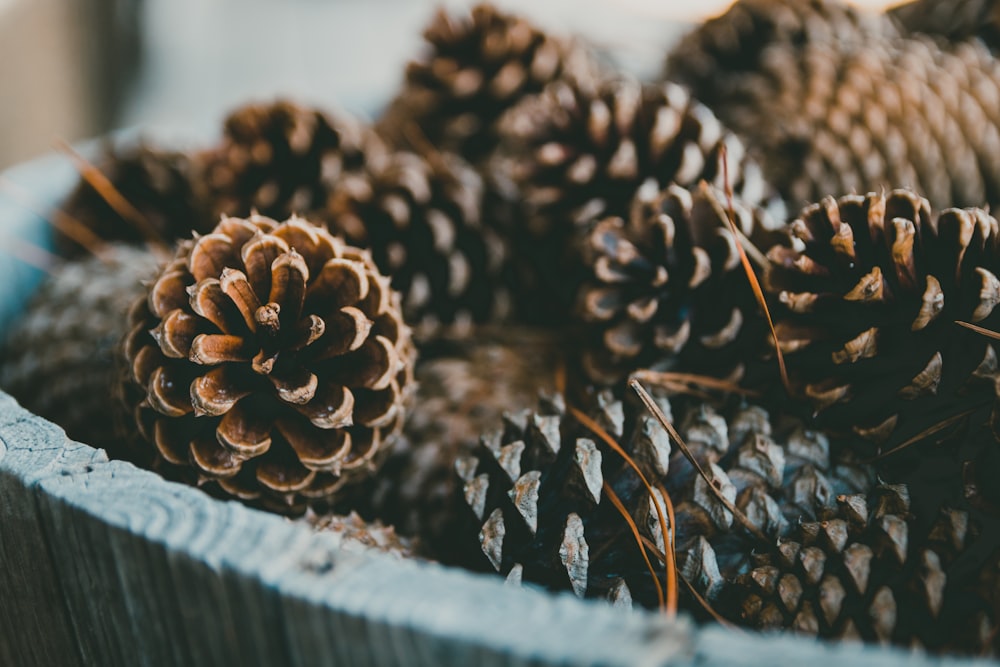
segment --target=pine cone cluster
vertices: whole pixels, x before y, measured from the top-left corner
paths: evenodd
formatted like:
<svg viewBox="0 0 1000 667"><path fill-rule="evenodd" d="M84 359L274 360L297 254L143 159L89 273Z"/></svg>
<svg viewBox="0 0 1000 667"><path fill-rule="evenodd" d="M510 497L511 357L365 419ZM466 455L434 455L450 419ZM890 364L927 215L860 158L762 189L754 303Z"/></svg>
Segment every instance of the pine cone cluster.
<svg viewBox="0 0 1000 667"><path fill-rule="evenodd" d="M223 219L213 232L184 244L132 311L125 349L132 384L126 396L135 412L148 456L167 474L195 481L220 493L289 512L299 512L308 504L333 501L340 488L378 466L400 429L412 386L413 346L400 312L399 298L366 253L297 217L282 223L256 216Z"/></svg>
<svg viewBox="0 0 1000 667"><path fill-rule="evenodd" d="M454 152L476 163L490 154L502 138L496 123L504 111L523 99L537 93L554 80L592 79L596 69L586 51L576 43L546 33L522 17L504 12L489 4L479 4L466 16L454 16L441 8L423 34L430 51L424 58L408 64L403 88L386 110L376 128L394 145L416 148L425 141L436 147Z"/></svg>
<svg viewBox="0 0 1000 667"><path fill-rule="evenodd" d="M582 361L591 380L610 385L638 369L693 368L702 373L741 378L744 358L755 353L765 332L756 299L741 263L738 245L742 242L730 230L725 195L703 182L694 192L673 184L661 192L652 181L641 187L633 199L628 217L607 217L595 225L586 237L582 255L589 274L578 295L579 314L586 324L587 340ZM739 202L734 211L734 221L744 238L756 240L774 237L776 224L762 211Z"/></svg>
<svg viewBox="0 0 1000 667"><path fill-rule="evenodd" d="M343 235L348 242L370 249L377 266L392 278L394 288L402 293L404 314L419 333L432 334L439 324L471 324L503 319L510 306L504 275L508 261L506 243L483 215L483 184L480 175L455 154L435 154L425 159L413 153L399 151L368 162L364 169L340 177L326 207L332 230Z"/></svg>

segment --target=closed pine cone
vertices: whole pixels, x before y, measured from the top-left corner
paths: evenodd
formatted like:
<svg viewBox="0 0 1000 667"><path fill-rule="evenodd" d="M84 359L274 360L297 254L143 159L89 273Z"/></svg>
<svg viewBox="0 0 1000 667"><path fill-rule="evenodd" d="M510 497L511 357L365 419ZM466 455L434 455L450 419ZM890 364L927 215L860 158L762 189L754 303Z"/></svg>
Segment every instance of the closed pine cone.
<svg viewBox="0 0 1000 667"><path fill-rule="evenodd" d="M694 97L713 109L733 131L741 134L753 130L752 126L742 126L738 121L744 117L734 111L744 106L755 107L766 92L759 79L767 77L769 55L776 50L796 51L809 44L818 44L830 48L841 49L896 34L892 24L877 15L868 14L840 0L738 0L725 12L704 22L679 42L669 53L665 70L665 78L689 87ZM781 80L773 83L780 88Z"/></svg>
<svg viewBox="0 0 1000 667"><path fill-rule="evenodd" d="M916 32L934 36L939 36L950 42L960 42L972 38L982 39L991 49L996 50L1000 45L1000 4L995 0L914 0L893 8L888 13L900 28L902 32Z"/></svg>
<svg viewBox="0 0 1000 667"><path fill-rule="evenodd" d="M402 293L404 314L422 338L436 330L438 324L469 324L499 319L505 315L510 303L503 284L507 252L505 242L483 217L483 181L469 165L456 155L437 153L426 159L409 152L396 152L381 158L370 160L364 169L338 180L327 210L333 231L344 235L348 242L370 249L379 268L392 277L393 287Z"/></svg>
<svg viewBox="0 0 1000 667"><path fill-rule="evenodd" d="M742 360L756 348L765 331L756 300L741 262L737 241L730 230L724 195L704 183L692 192L674 184L661 192L651 181L637 191L627 218L609 216L595 225L584 240L583 258L589 274L578 295L578 309L585 324L587 341L583 357L584 368L592 381L610 384L639 369L677 368L738 379L742 376ZM734 219L742 234L753 241L777 240L774 225L763 211L734 202Z"/></svg>
<svg viewBox="0 0 1000 667"><path fill-rule="evenodd" d="M0 386L12 395L27 409L62 426L70 438L117 453L116 430L118 408L111 396L117 377L115 357L121 339L127 330L127 314L133 302L144 292L143 281L153 277L159 265L153 253L128 245L118 244L109 247L100 258L91 256L68 261L46 280L25 311L7 334L0 355Z"/></svg>
<svg viewBox="0 0 1000 667"><path fill-rule="evenodd" d="M850 195L808 206L791 225L792 241L769 250L771 265L764 282L771 299L778 339L785 354L793 395L810 403L822 423L837 429L851 429L876 443L899 442L946 418L993 400L997 368L996 350L989 338L956 325L957 320L996 330L1000 324L1000 313L993 312L1000 299L1000 231L996 220L981 209L950 209L933 214L928 202L909 190L895 190L887 194Z"/></svg>
<svg viewBox="0 0 1000 667"><path fill-rule="evenodd" d="M286 100L267 104L250 104L239 108L225 120L223 140L219 145L196 156L208 189L213 215L248 215L252 212L281 219L294 215L308 215L325 219L323 212L333 186L343 177L361 169L371 155L380 154L385 150L373 133L352 118L297 105Z"/></svg>
<svg viewBox="0 0 1000 667"><path fill-rule="evenodd" d="M907 186L923 194L935 208L980 206L1000 200L1000 115L996 101L1000 93L1000 65L982 43L972 41L943 48L927 37L899 38L889 28L887 34L869 31L852 40L808 39L802 42L779 40L760 45L754 67L734 73L726 86L718 86L712 77L689 83L700 92L703 87L713 90L710 107L746 142L751 154L759 160L768 179L794 208L828 195Z"/></svg>
<svg viewBox="0 0 1000 667"><path fill-rule="evenodd" d="M141 215L144 223L124 218L86 179L80 182L63 206L65 212L85 225L101 240L107 242L121 241L135 243L149 240L147 236L152 235L165 242L190 237L193 232L208 233L217 221L211 215L196 161L186 152L162 150L144 143L134 145L108 146L96 166L126 202ZM57 238L58 247L67 256L77 255L83 250L77 243L60 234Z"/></svg>
<svg viewBox="0 0 1000 667"><path fill-rule="evenodd" d="M346 515L325 514L321 515L310 512L304 517L316 532L334 534L341 542L340 547L349 550L357 546L378 551L402 558L414 558L417 551L412 540L398 535L393 526L388 526L378 521L365 522L357 513L353 511Z"/></svg>
<svg viewBox="0 0 1000 667"><path fill-rule="evenodd" d="M256 215L248 219L224 218L212 233L180 245L177 255L149 288L148 296L134 306L124 352L130 368L123 396L134 410L143 441L137 459L145 454L163 473L209 487L214 492L285 512L300 512L306 504L331 501L342 487L371 473L384 457L400 429L409 395L415 353L399 309L399 298L365 252L347 245L322 229L296 217L281 223Z"/></svg>
<svg viewBox="0 0 1000 667"><path fill-rule="evenodd" d="M550 82L560 79L591 78L594 68L589 57L578 44L545 33L522 17L504 12L490 4L478 4L468 16L457 17L441 8L423 34L431 50L424 58L408 64L404 86L376 126L378 131L394 145L417 148L424 140L438 148L454 152L475 163L490 153L500 140L496 122L503 112L525 97L538 93Z"/></svg>
<svg viewBox="0 0 1000 667"><path fill-rule="evenodd" d="M855 639L983 655L995 652L993 591L975 586L975 577L959 576L954 565L962 558L977 557L971 549L977 541L977 530L966 511L943 509L928 532L916 532L910 511L909 491L905 485L880 485L870 494L847 494L837 497L837 508L816 520L802 523L791 537L780 540L773 552L758 554L751 569L723 586L717 607L735 622L764 630L785 630L814 637Z"/></svg>

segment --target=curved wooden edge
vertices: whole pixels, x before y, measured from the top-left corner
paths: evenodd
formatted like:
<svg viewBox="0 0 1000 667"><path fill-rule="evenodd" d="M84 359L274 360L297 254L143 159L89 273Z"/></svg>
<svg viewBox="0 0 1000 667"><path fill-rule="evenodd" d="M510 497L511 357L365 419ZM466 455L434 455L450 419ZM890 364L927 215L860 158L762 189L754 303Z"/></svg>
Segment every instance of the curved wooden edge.
<svg viewBox="0 0 1000 667"><path fill-rule="evenodd" d="M572 598L507 587L498 579L345 547L335 535L313 533L308 527L209 496L123 462L108 461L102 452L67 439L60 429L22 409L0 393L0 498L0 546L4 560L0 580L5 609L18 611L4 619L18 664L310 664L505 665L536 664L624 665L661 664L690 654L692 631L688 623L669 623L657 614L623 612ZM45 599L39 599L39 584L47 584ZM38 645L48 646L47 653L32 653Z"/></svg>
<svg viewBox="0 0 1000 667"><path fill-rule="evenodd" d="M314 534L308 527L231 502L223 502L123 462L109 461L102 451L68 440L58 427L29 413L0 391L0 651L4 664L211 665L679 665L971 665L971 661L916 657L901 651L852 644L832 645L784 637L767 637L710 627L697 629L684 619L672 623L656 613L622 611L571 597L509 587L497 579L350 547L332 534Z"/></svg>

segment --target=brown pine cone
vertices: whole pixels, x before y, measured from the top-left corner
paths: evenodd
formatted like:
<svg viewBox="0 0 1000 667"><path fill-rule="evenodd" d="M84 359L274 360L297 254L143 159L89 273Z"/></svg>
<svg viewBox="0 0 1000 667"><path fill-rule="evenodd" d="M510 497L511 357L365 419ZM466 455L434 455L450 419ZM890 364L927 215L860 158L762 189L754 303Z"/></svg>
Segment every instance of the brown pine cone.
<svg viewBox="0 0 1000 667"><path fill-rule="evenodd" d="M540 95L525 101L507 113L502 124L511 141L493 163L494 181L504 186L506 196L523 208L512 233L515 257L519 257L522 287L520 295L542 302L536 309L557 319L572 302L582 277L578 246L592 224L606 216L625 216L637 187L652 178L660 188L672 184L691 189L703 180L719 186L724 186L720 155L726 147L730 182L739 198L753 206L765 200L768 190L756 165L745 156L741 142L726 130L706 107L692 100L681 87L671 84L645 86L630 80L615 80L594 84L553 83Z"/></svg>
<svg viewBox="0 0 1000 667"><path fill-rule="evenodd" d="M941 37L948 42L960 42L973 38L982 39L994 52L1000 45L1000 4L993 0L913 0L890 9L888 15L904 33L922 33L928 35Z"/></svg>
<svg viewBox="0 0 1000 667"><path fill-rule="evenodd" d="M217 221L210 213L197 164L188 153L162 150L141 142L133 145L115 146L109 143L95 166L117 191L142 217L147 224L145 230L134 220L123 218L89 182L82 180L63 205L65 212L88 227L98 238L106 242L122 241L136 243L148 240L147 234L152 233L165 242L191 237L192 232L208 233ZM77 255L84 250L74 241L59 233L56 241L60 250L67 256Z"/></svg>
<svg viewBox="0 0 1000 667"><path fill-rule="evenodd" d="M717 607L733 621L763 630L783 630L814 637L854 639L984 655L996 651L991 591L977 589L974 576L959 577L956 565L961 558L983 560L983 555L976 556L977 530L965 511L942 510L928 532L915 532L906 485L881 485L871 494L839 495L836 509L818 521L801 523L793 537L780 540L772 553L759 554L751 570L723 586Z"/></svg>
<svg viewBox="0 0 1000 667"><path fill-rule="evenodd" d="M756 106L764 92L763 80L770 72L768 61L774 51L783 50L793 53L810 44L822 45L828 48L842 50L867 42L897 35L895 28L880 16L866 13L840 0L738 0L725 12L704 22L679 42L669 53L664 78L689 87L694 97L713 109L732 130L742 135L754 131L752 126L745 127L738 123L744 117L731 107ZM779 87L783 81L774 81Z"/></svg>
<svg viewBox="0 0 1000 667"><path fill-rule="evenodd" d="M308 504L332 501L342 487L365 477L377 468L401 427L409 395L415 352L399 309L399 298L366 252L347 245L324 230L296 217L281 224L258 215L248 219L226 218L209 234L185 243L133 310L124 350L130 369L124 395L136 414L145 453L166 474L209 487L214 492L289 513L299 512Z"/></svg>
<svg viewBox="0 0 1000 667"><path fill-rule="evenodd" d="M213 216L248 215L252 212L281 219L301 214L325 220L324 209L333 186L343 177L362 169L370 155L381 154L385 149L372 132L350 117L332 114L286 101L280 101L269 104L246 105L233 112L225 121L223 139L220 145L197 156L207 185Z"/></svg>
<svg viewBox="0 0 1000 667"><path fill-rule="evenodd" d="M394 145L418 149L423 140L442 150L454 152L475 163L493 151L500 139L496 122L503 112L524 98L539 92L550 82L561 79L592 78L596 69L585 51L575 43L547 34L522 17L504 12L490 4L478 4L469 16L457 17L440 8L424 34L430 52L422 59L408 64L404 86L377 124L377 130Z"/></svg>
<svg viewBox="0 0 1000 667"><path fill-rule="evenodd" d="M483 179L466 163L456 155L437 153L425 159L413 153L396 152L370 161L362 171L342 177L337 183L327 208L331 229L353 244L370 249L377 265L392 278L394 288L402 293L405 316L423 339L436 330L438 324L470 324L502 319L511 304L505 289L506 243L483 217Z"/></svg>
<svg viewBox="0 0 1000 667"><path fill-rule="evenodd" d="M91 256L69 261L45 281L24 312L7 334L0 355L0 385L26 408L64 428L70 438L118 454L118 407L112 397L117 378L115 358L120 341L128 329L127 314L133 302L145 292L142 281L152 278L158 270L158 259L149 251L123 244L114 244L100 258Z"/></svg>
<svg viewBox="0 0 1000 667"><path fill-rule="evenodd" d="M743 360L755 351L766 329L747 276L742 265L736 240L729 229L726 196L704 183L692 192L674 184L660 192L651 181L636 192L628 218L608 217L593 226L586 239L582 255L589 274L578 295L578 309L587 329L583 365L591 380L611 385L634 371L645 368L686 370L738 380L742 376ZM744 236L768 248L779 236L766 213L734 201L734 219Z"/></svg>
<svg viewBox="0 0 1000 667"><path fill-rule="evenodd" d="M883 30L861 30L854 39L813 38L808 30L801 40L776 40L760 45L750 67L708 75L700 80L688 74L688 83L711 98L710 106L746 143L752 156L758 159L768 179L794 208L834 193L865 192L892 187L910 187L923 194L935 208L980 206L1000 201L1000 118L996 101L1000 91L1000 65L983 44L972 41L943 48L928 38L900 38L882 17ZM784 16L783 3L759 6L766 14L771 11ZM741 2L719 22L737 21Z"/></svg>
<svg viewBox="0 0 1000 667"><path fill-rule="evenodd" d="M895 190L888 194L850 195L808 206L791 225L791 242L769 250L771 266L764 281L795 396L809 402L822 424L841 430L849 429L877 443L897 443L948 417L993 400L998 363L991 339L958 326L958 320L996 331L1000 325L1000 312L993 312L1000 299L1000 231L996 220L982 209L950 209L934 214L926 200L909 190Z"/></svg>

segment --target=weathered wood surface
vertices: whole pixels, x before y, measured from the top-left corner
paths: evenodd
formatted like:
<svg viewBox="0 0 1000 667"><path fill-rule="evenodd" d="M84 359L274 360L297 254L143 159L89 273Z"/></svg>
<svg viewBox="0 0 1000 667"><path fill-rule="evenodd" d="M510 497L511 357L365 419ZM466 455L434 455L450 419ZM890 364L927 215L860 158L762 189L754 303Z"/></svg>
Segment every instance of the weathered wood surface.
<svg viewBox="0 0 1000 667"><path fill-rule="evenodd" d="M108 461L103 452L68 440L59 428L24 410L0 392L0 664L7 665L593 665L873 665L972 664L967 661L914 658L900 651L848 645L839 647L788 638L769 638L711 628L698 630L685 620L671 623L656 613L619 611L601 604L505 586L499 579L342 547L335 535L313 534L309 528L229 502L222 502L122 462Z"/></svg>

